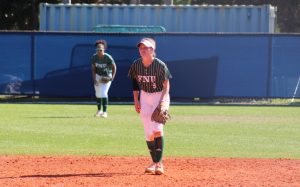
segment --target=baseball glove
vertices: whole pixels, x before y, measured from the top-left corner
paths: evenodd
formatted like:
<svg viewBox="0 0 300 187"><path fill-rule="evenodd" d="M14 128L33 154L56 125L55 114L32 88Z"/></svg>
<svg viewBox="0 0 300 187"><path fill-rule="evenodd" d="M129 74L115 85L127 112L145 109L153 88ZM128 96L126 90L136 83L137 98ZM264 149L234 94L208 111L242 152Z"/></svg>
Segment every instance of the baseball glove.
<svg viewBox="0 0 300 187"><path fill-rule="evenodd" d="M108 83L106 82L112 81L112 77L108 76L102 76L100 81L103 83Z"/></svg>
<svg viewBox="0 0 300 187"><path fill-rule="evenodd" d="M168 111L169 110L164 109L160 106L156 107L156 108L152 114L151 119L153 121L164 124L169 120L171 119L171 117Z"/></svg>

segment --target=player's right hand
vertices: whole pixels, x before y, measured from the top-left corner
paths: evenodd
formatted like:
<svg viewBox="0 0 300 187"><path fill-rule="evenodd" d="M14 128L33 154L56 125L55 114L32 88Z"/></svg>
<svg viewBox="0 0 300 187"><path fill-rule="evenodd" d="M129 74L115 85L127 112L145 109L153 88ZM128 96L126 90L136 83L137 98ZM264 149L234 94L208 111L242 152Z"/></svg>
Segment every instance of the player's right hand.
<svg viewBox="0 0 300 187"><path fill-rule="evenodd" d="M100 85L99 84L97 80L94 80L94 85L96 86Z"/></svg>
<svg viewBox="0 0 300 187"><path fill-rule="evenodd" d="M135 103L134 101L135 107L135 109L137 113L140 113L141 107L140 106L140 102L136 101Z"/></svg>

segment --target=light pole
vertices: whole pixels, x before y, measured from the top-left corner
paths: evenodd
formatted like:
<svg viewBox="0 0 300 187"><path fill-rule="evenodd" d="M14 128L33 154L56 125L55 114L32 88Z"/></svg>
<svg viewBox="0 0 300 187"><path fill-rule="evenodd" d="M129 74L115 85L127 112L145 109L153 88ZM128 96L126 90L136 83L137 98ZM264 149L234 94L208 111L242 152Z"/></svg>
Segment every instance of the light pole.
<svg viewBox="0 0 300 187"><path fill-rule="evenodd" d="M169 5L173 5L173 0L164 0L164 4Z"/></svg>
<svg viewBox="0 0 300 187"><path fill-rule="evenodd" d="M32 28L33 30L37 30L38 29L37 26L37 13L35 0L33 0L31 1L32 7Z"/></svg>
<svg viewBox="0 0 300 187"><path fill-rule="evenodd" d="M63 3L66 4L72 4L71 0L63 0Z"/></svg>

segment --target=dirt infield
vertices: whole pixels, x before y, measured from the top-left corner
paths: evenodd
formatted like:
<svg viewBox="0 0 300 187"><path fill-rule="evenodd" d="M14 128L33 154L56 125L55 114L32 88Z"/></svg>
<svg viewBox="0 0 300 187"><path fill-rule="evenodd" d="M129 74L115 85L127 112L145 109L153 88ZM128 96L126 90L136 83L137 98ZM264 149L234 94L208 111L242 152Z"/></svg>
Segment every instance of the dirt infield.
<svg viewBox="0 0 300 187"><path fill-rule="evenodd" d="M165 174L160 176L148 174L144 174L144 170L145 166L149 165L149 158L141 157L98 157L94 156L90 157L60 157L6 156L0 156L0 186L63 186L163 186L261 186L300 186L300 160L280 159L244 159L222 158L175 158L167 157L164 162L165 166Z"/></svg>

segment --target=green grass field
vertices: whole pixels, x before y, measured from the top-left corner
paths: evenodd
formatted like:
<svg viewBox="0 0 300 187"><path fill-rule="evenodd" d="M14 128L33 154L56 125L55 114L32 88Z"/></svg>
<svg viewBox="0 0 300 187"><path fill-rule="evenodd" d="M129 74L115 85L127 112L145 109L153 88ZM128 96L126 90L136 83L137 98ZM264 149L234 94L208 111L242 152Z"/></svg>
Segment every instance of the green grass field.
<svg viewBox="0 0 300 187"><path fill-rule="evenodd" d="M95 105L51 104L0 104L0 155L101 155L124 156L148 156L142 124L132 105L109 105L109 117L105 119L93 117L96 107ZM274 106L206 106L171 106L172 119L165 127L165 156L210 157L279 158L289 158L300 159L300 107Z"/></svg>

